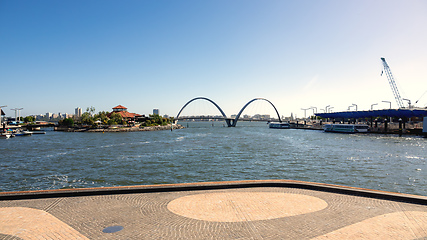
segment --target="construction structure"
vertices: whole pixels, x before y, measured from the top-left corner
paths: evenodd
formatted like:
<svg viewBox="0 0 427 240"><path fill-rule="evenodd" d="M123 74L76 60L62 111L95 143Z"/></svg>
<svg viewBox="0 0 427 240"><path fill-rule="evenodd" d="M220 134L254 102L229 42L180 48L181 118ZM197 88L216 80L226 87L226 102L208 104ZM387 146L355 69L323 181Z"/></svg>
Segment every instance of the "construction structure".
<svg viewBox="0 0 427 240"><path fill-rule="evenodd" d="M396 101L398 108L404 108L403 100L398 90L397 86L389 66L386 61L385 58L381 58L383 65L384 69L381 75L385 72L389 83ZM409 101L409 107L408 105L409 109L411 105L410 103L410 100L406 99Z"/></svg>

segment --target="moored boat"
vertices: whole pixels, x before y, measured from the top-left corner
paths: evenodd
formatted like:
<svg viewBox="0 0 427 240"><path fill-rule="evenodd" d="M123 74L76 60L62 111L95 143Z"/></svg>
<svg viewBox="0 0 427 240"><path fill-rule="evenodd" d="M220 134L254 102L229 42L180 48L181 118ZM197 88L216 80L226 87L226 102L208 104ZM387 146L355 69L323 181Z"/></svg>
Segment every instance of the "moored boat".
<svg viewBox="0 0 427 240"><path fill-rule="evenodd" d="M269 128L284 129L288 129L290 128L290 124L289 123L281 122L272 122L270 123L269 124Z"/></svg>
<svg viewBox="0 0 427 240"><path fill-rule="evenodd" d="M14 133L12 134L15 136L31 136L33 133L34 132L26 131L19 130Z"/></svg>
<svg viewBox="0 0 427 240"><path fill-rule="evenodd" d="M365 124L325 124L323 128L325 132L347 133L365 133L369 131L369 126Z"/></svg>
<svg viewBox="0 0 427 240"><path fill-rule="evenodd" d="M11 137L13 137L13 135L9 133L1 133L0 136L0 138L4 138L7 139Z"/></svg>

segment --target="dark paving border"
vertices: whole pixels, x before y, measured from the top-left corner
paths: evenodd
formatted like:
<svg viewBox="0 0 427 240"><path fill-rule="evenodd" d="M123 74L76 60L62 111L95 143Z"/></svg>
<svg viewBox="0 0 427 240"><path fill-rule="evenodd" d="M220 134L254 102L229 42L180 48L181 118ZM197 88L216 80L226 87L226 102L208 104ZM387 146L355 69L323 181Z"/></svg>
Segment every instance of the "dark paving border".
<svg viewBox="0 0 427 240"><path fill-rule="evenodd" d="M70 197L85 196L106 195L127 194L144 193L163 192L186 191L208 190L229 189L245 188L264 187L282 187L303 189L327 192L341 194L379 199L424 205L427 205L427 197L423 196L389 192L383 191L343 186L320 183L307 182L291 180L250 180L246 181L209 182L201 183L166 184L158 185L150 185L128 186L115 187L95 188L65 189L33 191L11 192L0 192L0 200L11 200L34 199L49 198Z"/></svg>

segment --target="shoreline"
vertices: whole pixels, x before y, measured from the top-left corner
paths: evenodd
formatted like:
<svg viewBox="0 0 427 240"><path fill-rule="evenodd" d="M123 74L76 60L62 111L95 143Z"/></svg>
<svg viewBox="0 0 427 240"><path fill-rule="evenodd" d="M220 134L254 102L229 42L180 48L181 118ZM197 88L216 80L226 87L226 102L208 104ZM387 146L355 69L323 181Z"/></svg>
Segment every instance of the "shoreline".
<svg viewBox="0 0 427 240"><path fill-rule="evenodd" d="M54 129L55 131L72 132L129 132L150 131L156 131L171 130L171 126L169 123L168 125L160 126L161 125L155 126L151 126L140 128L142 127L135 126L131 127L111 128L98 128L96 129L90 128L60 127L55 127ZM172 130L181 129L186 128L181 125L177 124L172 126Z"/></svg>

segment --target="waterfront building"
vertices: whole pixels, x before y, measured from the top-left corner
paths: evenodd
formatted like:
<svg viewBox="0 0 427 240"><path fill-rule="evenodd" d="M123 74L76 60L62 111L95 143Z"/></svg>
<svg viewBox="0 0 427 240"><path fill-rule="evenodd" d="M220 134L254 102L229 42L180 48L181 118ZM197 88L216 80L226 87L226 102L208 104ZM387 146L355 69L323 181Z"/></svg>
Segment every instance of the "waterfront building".
<svg viewBox="0 0 427 240"><path fill-rule="evenodd" d="M108 115L107 113L107 117L110 118L110 117L113 113L117 113L121 115L124 120L128 122L129 121L135 121L135 118L138 118L142 116L140 114L132 113L128 112L127 108L121 105L117 105L119 106L114 107L112 113L111 111Z"/></svg>
<svg viewBox="0 0 427 240"><path fill-rule="evenodd" d="M0 125L3 124L3 116L5 116L5 115L4 111L0 108L1 113L0 114Z"/></svg>

